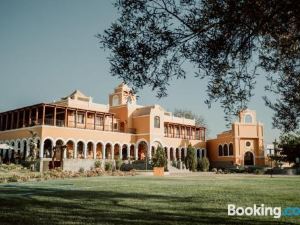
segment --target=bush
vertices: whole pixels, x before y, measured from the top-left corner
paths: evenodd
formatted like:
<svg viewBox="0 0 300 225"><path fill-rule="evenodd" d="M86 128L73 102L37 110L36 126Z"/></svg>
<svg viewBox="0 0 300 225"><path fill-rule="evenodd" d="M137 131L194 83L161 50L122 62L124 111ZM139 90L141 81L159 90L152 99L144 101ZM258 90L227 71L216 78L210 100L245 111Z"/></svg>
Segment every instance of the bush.
<svg viewBox="0 0 300 225"><path fill-rule="evenodd" d="M110 162L106 162L105 165L105 171L111 171L113 166L112 167L112 163Z"/></svg>
<svg viewBox="0 0 300 225"><path fill-rule="evenodd" d="M8 178L7 181L8 182L18 182L19 178L18 176L14 174L14 175Z"/></svg>
<svg viewBox="0 0 300 225"><path fill-rule="evenodd" d="M94 164L95 168L101 168L102 164L103 163L99 160L97 160L97 162L96 160Z"/></svg>
<svg viewBox="0 0 300 225"><path fill-rule="evenodd" d="M156 152L153 157L153 161L152 166L155 167L165 167L167 164L167 159L164 149L160 146L159 146L156 151Z"/></svg>
<svg viewBox="0 0 300 225"><path fill-rule="evenodd" d="M123 171L130 171L134 169L134 168L132 164L128 164L124 163L123 165L122 163L120 170Z"/></svg>
<svg viewBox="0 0 300 225"><path fill-rule="evenodd" d="M116 170L120 170L121 166L122 166L123 162L121 159L117 159L119 160L116 160L115 164L116 162Z"/></svg>
<svg viewBox="0 0 300 225"><path fill-rule="evenodd" d="M191 171L195 172L196 170L197 164L196 153L194 148L190 145L189 144L187 151L187 155L185 159L185 162L186 168L190 170Z"/></svg>
<svg viewBox="0 0 300 225"><path fill-rule="evenodd" d="M198 160L198 167L200 171L202 171L207 172L209 169L210 163L207 157L205 157L203 158Z"/></svg>
<svg viewBox="0 0 300 225"><path fill-rule="evenodd" d="M83 167L82 166L79 170L79 173L84 173L84 171L85 171Z"/></svg>
<svg viewBox="0 0 300 225"><path fill-rule="evenodd" d="M210 171L217 173L218 170L215 168L214 168Z"/></svg>

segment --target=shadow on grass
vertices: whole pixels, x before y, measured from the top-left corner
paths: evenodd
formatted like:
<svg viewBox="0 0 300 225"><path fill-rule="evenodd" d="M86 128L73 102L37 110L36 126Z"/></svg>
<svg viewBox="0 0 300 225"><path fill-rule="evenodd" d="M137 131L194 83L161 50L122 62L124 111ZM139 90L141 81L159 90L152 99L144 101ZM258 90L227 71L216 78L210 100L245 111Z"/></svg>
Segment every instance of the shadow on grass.
<svg viewBox="0 0 300 225"><path fill-rule="evenodd" d="M169 196L151 194L115 192L111 191L65 190L52 188L48 189L44 188L31 187L20 185L7 185L0 188L1 192L0 197L0 224L49 224L53 225L64 224L233 224L256 225L279 224L292 224L272 220L250 217L228 217L226 209L207 208L203 207L205 204L196 200L187 199L183 197Z"/></svg>

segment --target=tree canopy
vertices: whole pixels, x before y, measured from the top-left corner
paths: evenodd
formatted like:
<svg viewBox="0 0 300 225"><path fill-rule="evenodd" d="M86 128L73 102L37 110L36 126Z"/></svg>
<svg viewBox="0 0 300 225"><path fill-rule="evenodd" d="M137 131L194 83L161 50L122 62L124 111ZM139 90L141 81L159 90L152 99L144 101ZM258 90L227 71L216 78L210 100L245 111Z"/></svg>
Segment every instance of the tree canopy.
<svg viewBox="0 0 300 225"><path fill-rule="evenodd" d="M115 4L120 13L116 21L102 34L97 35L102 47L110 50L111 54L109 58L112 75L118 77L131 86L137 91L148 85L156 91L158 97L166 96L169 83L172 79L181 79L187 76L185 63L193 66L197 77L207 79L207 95L206 104L210 107L213 102L219 101L226 114L225 118L229 120L241 110L245 108L253 93L257 75L256 69L260 66L266 73L269 81L265 88L278 97L273 103L265 96L266 104L274 110L273 125L281 130L288 131L298 129L300 121L300 76L299 72L300 40L300 5L298 1L262 0L247 0L241 1L231 0L117 0Z"/></svg>

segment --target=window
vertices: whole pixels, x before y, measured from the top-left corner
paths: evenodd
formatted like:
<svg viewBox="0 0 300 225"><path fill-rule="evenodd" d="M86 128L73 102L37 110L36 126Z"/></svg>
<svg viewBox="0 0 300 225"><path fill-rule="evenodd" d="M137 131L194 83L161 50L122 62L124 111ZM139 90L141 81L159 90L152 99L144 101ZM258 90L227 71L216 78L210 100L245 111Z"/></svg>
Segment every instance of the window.
<svg viewBox="0 0 300 225"><path fill-rule="evenodd" d="M160 117L159 116L155 116L154 121L154 128L160 128Z"/></svg>
<svg viewBox="0 0 300 225"><path fill-rule="evenodd" d="M222 145L219 145L219 156L223 156L223 149Z"/></svg>
<svg viewBox="0 0 300 225"><path fill-rule="evenodd" d="M114 123L114 130L117 130L118 128L118 123Z"/></svg>
<svg viewBox="0 0 300 225"><path fill-rule="evenodd" d="M96 116L96 125L99 126L103 126L103 124L104 120L103 117L99 116Z"/></svg>
<svg viewBox="0 0 300 225"><path fill-rule="evenodd" d="M120 104L119 101L119 96L118 95L114 95L112 101L112 106L116 106Z"/></svg>
<svg viewBox="0 0 300 225"><path fill-rule="evenodd" d="M250 141L246 141L246 147L250 148L249 147L251 146L251 142Z"/></svg>
<svg viewBox="0 0 300 225"><path fill-rule="evenodd" d="M247 123L253 123L253 120L251 115L249 114L245 115L245 117L244 122Z"/></svg>
<svg viewBox="0 0 300 225"><path fill-rule="evenodd" d="M231 142L229 145L229 155L232 156L233 154L233 144Z"/></svg>
<svg viewBox="0 0 300 225"><path fill-rule="evenodd" d="M84 123L84 114L78 114L77 117L77 123L82 124Z"/></svg>
<svg viewBox="0 0 300 225"><path fill-rule="evenodd" d="M228 145L226 143L224 146L224 156L228 156Z"/></svg>

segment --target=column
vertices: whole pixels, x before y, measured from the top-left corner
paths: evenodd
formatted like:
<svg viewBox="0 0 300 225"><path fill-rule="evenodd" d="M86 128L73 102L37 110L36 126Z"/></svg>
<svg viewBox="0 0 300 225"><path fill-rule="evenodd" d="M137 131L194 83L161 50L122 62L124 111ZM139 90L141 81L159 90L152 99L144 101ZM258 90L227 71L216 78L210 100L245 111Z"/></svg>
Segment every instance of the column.
<svg viewBox="0 0 300 225"><path fill-rule="evenodd" d="M107 115L103 114L103 132L105 129L105 120L106 116Z"/></svg>
<svg viewBox="0 0 300 225"><path fill-rule="evenodd" d="M177 149L176 148L174 149L173 147L173 153L172 151L173 157L174 158L172 159L177 160L176 157L176 153Z"/></svg>
<svg viewBox="0 0 300 225"><path fill-rule="evenodd" d="M112 145L111 152L112 156L111 154L111 159L114 160L114 145Z"/></svg>
<svg viewBox="0 0 300 225"><path fill-rule="evenodd" d="M45 123L45 105L43 105L43 110L42 121L42 125L46 124Z"/></svg>
<svg viewBox="0 0 300 225"><path fill-rule="evenodd" d="M74 124L75 122L74 126L76 129L77 125L77 116L78 112L76 108L75 113Z"/></svg>
<svg viewBox="0 0 300 225"><path fill-rule="evenodd" d="M64 125L66 127L68 127L68 108L65 108L65 116L64 120L65 118Z"/></svg>
<svg viewBox="0 0 300 225"><path fill-rule="evenodd" d="M87 122L88 114L86 110L85 115L85 129L87 129Z"/></svg>
<svg viewBox="0 0 300 225"><path fill-rule="evenodd" d="M135 146L135 152L134 150L135 156L134 154L135 160L138 160L138 146Z"/></svg>
<svg viewBox="0 0 300 225"><path fill-rule="evenodd" d="M186 158L187 154L187 148L184 148L184 155Z"/></svg>
<svg viewBox="0 0 300 225"><path fill-rule="evenodd" d="M83 143L84 159L88 158L87 157L87 143Z"/></svg>
<svg viewBox="0 0 300 225"><path fill-rule="evenodd" d="M77 142L75 142L74 145L74 153L73 158L76 159L77 157Z"/></svg>
<svg viewBox="0 0 300 225"><path fill-rule="evenodd" d="M16 128L19 128L19 124L20 116L20 112L18 110L17 115L17 123Z"/></svg>
<svg viewBox="0 0 300 225"><path fill-rule="evenodd" d="M14 112L12 112L11 115L11 120L10 129L11 129L15 128L13 127L14 119Z"/></svg>
<svg viewBox="0 0 300 225"><path fill-rule="evenodd" d="M131 158L130 157L130 145L128 143L127 148L127 159Z"/></svg>
<svg viewBox="0 0 300 225"><path fill-rule="evenodd" d="M7 112L6 117L6 123L5 130L9 129L8 128L8 119L9 115L8 117L9 114Z"/></svg>
<svg viewBox="0 0 300 225"><path fill-rule="evenodd" d="M24 108L23 112L23 116L22 127L25 127L25 120L26 110Z"/></svg>
<svg viewBox="0 0 300 225"><path fill-rule="evenodd" d="M36 114L35 118L36 116L35 120L35 122L36 120L35 125L38 125L38 115L39 117L38 110L38 106L36 109Z"/></svg>
<svg viewBox="0 0 300 225"><path fill-rule="evenodd" d="M147 142L147 154L149 158L150 161L152 158L152 150L150 144L149 146Z"/></svg>
<svg viewBox="0 0 300 225"><path fill-rule="evenodd" d="M111 128L113 132L114 130L114 116L112 114L112 128Z"/></svg>
<svg viewBox="0 0 300 225"><path fill-rule="evenodd" d="M28 121L30 127L32 123L31 115L32 113L32 109L30 107L29 112L29 118Z"/></svg>
<svg viewBox="0 0 300 225"><path fill-rule="evenodd" d="M103 147L102 154L103 154L102 157L104 161L106 158L106 143L103 143Z"/></svg>
<svg viewBox="0 0 300 225"><path fill-rule="evenodd" d="M180 161L182 157L181 154L181 149L179 149L179 155L178 153L179 157L179 159Z"/></svg>
<svg viewBox="0 0 300 225"><path fill-rule="evenodd" d="M39 158L42 159L44 155L44 142L42 139L40 142L40 147Z"/></svg>
<svg viewBox="0 0 300 225"><path fill-rule="evenodd" d="M170 161L170 148L168 148L167 151L167 160Z"/></svg>
<svg viewBox="0 0 300 225"><path fill-rule="evenodd" d="M96 143L93 143L93 159L96 159L96 150L97 146Z"/></svg>
<svg viewBox="0 0 300 225"><path fill-rule="evenodd" d="M96 130L96 123L97 117L97 113L95 111L94 116L94 130Z"/></svg>
<svg viewBox="0 0 300 225"><path fill-rule="evenodd" d="M54 110L53 122L53 126L56 126L56 119L57 109L55 105Z"/></svg>

